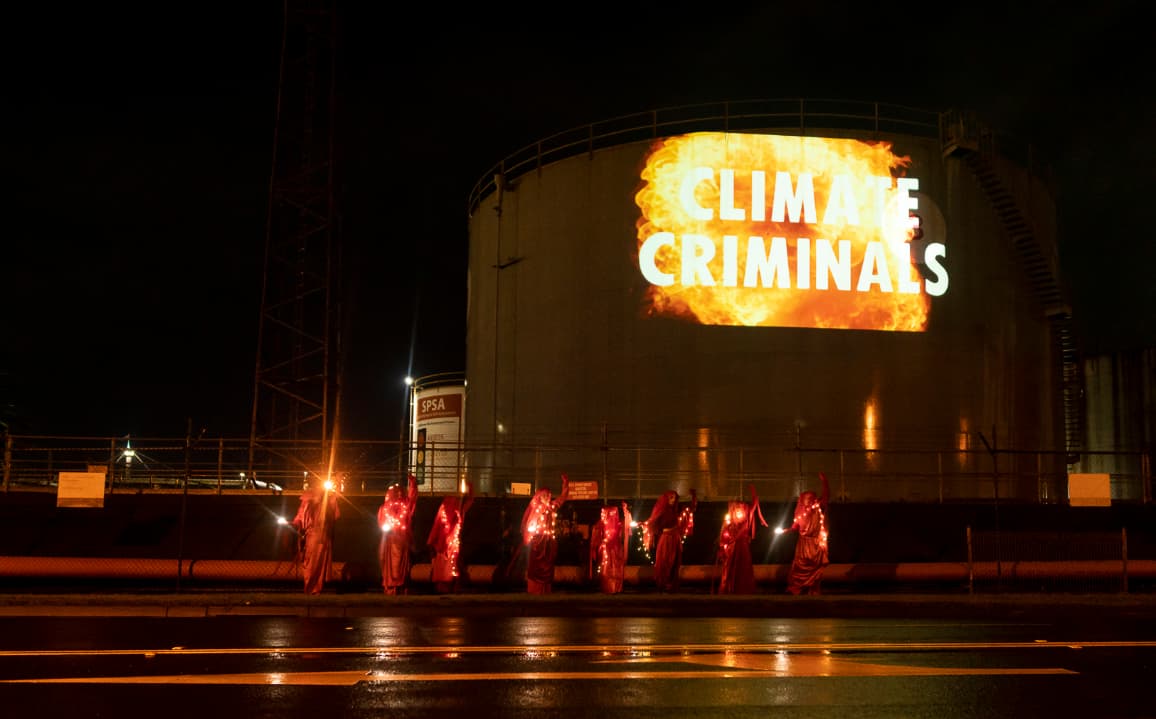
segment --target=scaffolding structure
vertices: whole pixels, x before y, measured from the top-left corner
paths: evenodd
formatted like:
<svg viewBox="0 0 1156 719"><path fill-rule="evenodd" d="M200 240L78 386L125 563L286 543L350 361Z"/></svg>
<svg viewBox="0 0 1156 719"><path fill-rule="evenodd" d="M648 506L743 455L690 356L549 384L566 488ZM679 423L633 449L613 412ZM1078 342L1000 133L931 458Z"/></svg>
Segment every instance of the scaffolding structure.
<svg viewBox="0 0 1156 719"><path fill-rule="evenodd" d="M326 465L329 447L332 442L340 393L340 252L335 191L335 155L334 151L336 52L336 13L332 0L285 0L271 171L269 185L263 276L249 447L249 470L279 465L321 469ZM306 443L320 451L320 456L287 456L276 448L283 442Z"/></svg>

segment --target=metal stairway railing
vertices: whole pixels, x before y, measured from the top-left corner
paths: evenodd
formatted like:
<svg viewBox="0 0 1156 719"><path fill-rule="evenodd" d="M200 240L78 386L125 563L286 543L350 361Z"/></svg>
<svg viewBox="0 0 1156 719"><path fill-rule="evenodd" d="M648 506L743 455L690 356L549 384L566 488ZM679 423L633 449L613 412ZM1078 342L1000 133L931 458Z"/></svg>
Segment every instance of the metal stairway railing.
<svg viewBox="0 0 1156 719"><path fill-rule="evenodd" d="M1067 302L1058 275L1058 270L1045 254L1028 216L1010 191L995 162L995 137L988 128L971 116L952 111L940 115L940 139L943 156L961 158L972 173L994 209L1009 240L1018 265L1023 271L1033 294L1049 321L1058 357L1063 406L1064 436L1069 465L1076 462L1082 449L1084 424L1083 377L1079 345L1071 308Z"/></svg>

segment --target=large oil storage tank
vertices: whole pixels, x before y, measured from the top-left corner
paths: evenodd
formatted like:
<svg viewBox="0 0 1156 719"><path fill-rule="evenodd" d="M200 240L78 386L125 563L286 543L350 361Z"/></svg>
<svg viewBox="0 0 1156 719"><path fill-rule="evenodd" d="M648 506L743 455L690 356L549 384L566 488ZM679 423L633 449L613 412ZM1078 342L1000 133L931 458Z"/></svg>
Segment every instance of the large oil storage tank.
<svg viewBox="0 0 1156 719"><path fill-rule="evenodd" d="M869 103L790 100L711 104L647 113L603 122L541 140L502 162L476 186L470 205L465 438L474 486L500 494L514 483L557 487L559 473L595 486L604 497L653 496L668 488L693 488L709 496L737 495L756 484L762 496L789 497L825 470L835 493L850 501L944 501L990 497L1054 502L1062 496L1066 464L1079 441L1077 356L1058 268L1053 197L1029 167L968 116Z"/></svg>

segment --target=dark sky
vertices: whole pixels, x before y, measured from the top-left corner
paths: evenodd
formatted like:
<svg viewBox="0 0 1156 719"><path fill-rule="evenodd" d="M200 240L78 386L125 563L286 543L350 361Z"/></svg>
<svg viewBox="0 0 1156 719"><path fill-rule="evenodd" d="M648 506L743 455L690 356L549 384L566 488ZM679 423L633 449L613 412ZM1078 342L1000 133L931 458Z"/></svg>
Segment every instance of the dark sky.
<svg viewBox="0 0 1156 719"><path fill-rule="evenodd" d="M553 132L627 113L696 102L793 97L874 100L936 109L967 107L1036 145L1058 174L1062 260L1090 350L1104 352L1156 345L1156 297L1149 197L1156 181L1153 35L1138 2L1105 2L1057 12L1050 3L964 5L954 14L926 5L810 1L799 5L627 3L552 8L536 18L487 7L377 5L393 11L343 8L339 44L339 168L343 247L353 262L343 422L356 437L391 437L406 375L464 370L466 202L471 185L504 155ZM181 436L188 417L212 435L247 436L251 402L282 4L263 2L18 10L3 47L7 80L3 142L6 208L0 286L0 400L13 431L55 434Z"/></svg>

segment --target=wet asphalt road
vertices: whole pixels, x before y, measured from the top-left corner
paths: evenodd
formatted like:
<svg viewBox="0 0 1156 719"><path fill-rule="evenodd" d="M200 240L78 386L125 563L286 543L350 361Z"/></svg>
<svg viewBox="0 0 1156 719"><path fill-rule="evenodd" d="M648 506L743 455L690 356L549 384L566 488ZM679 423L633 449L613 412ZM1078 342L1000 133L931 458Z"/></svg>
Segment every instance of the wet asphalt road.
<svg viewBox="0 0 1156 719"><path fill-rule="evenodd" d="M648 616L640 603L600 615L559 599L537 604L514 597L505 602L412 602L409 611L395 612L376 598L321 599L317 602L217 602L218 611L192 616L156 616L159 603L180 615L196 602L138 598L139 608L107 598L71 602L45 597L27 604L10 597L0 604L0 698L4 716L124 717L129 716L208 717L592 717L937 717L1156 717L1156 616L1148 600L1038 598L1015 609L1010 602L960 602L959 616L927 611L931 597L904 610L899 601L860 602L840 601L765 604L763 616L710 616L709 600L681 602L672 597Z"/></svg>

